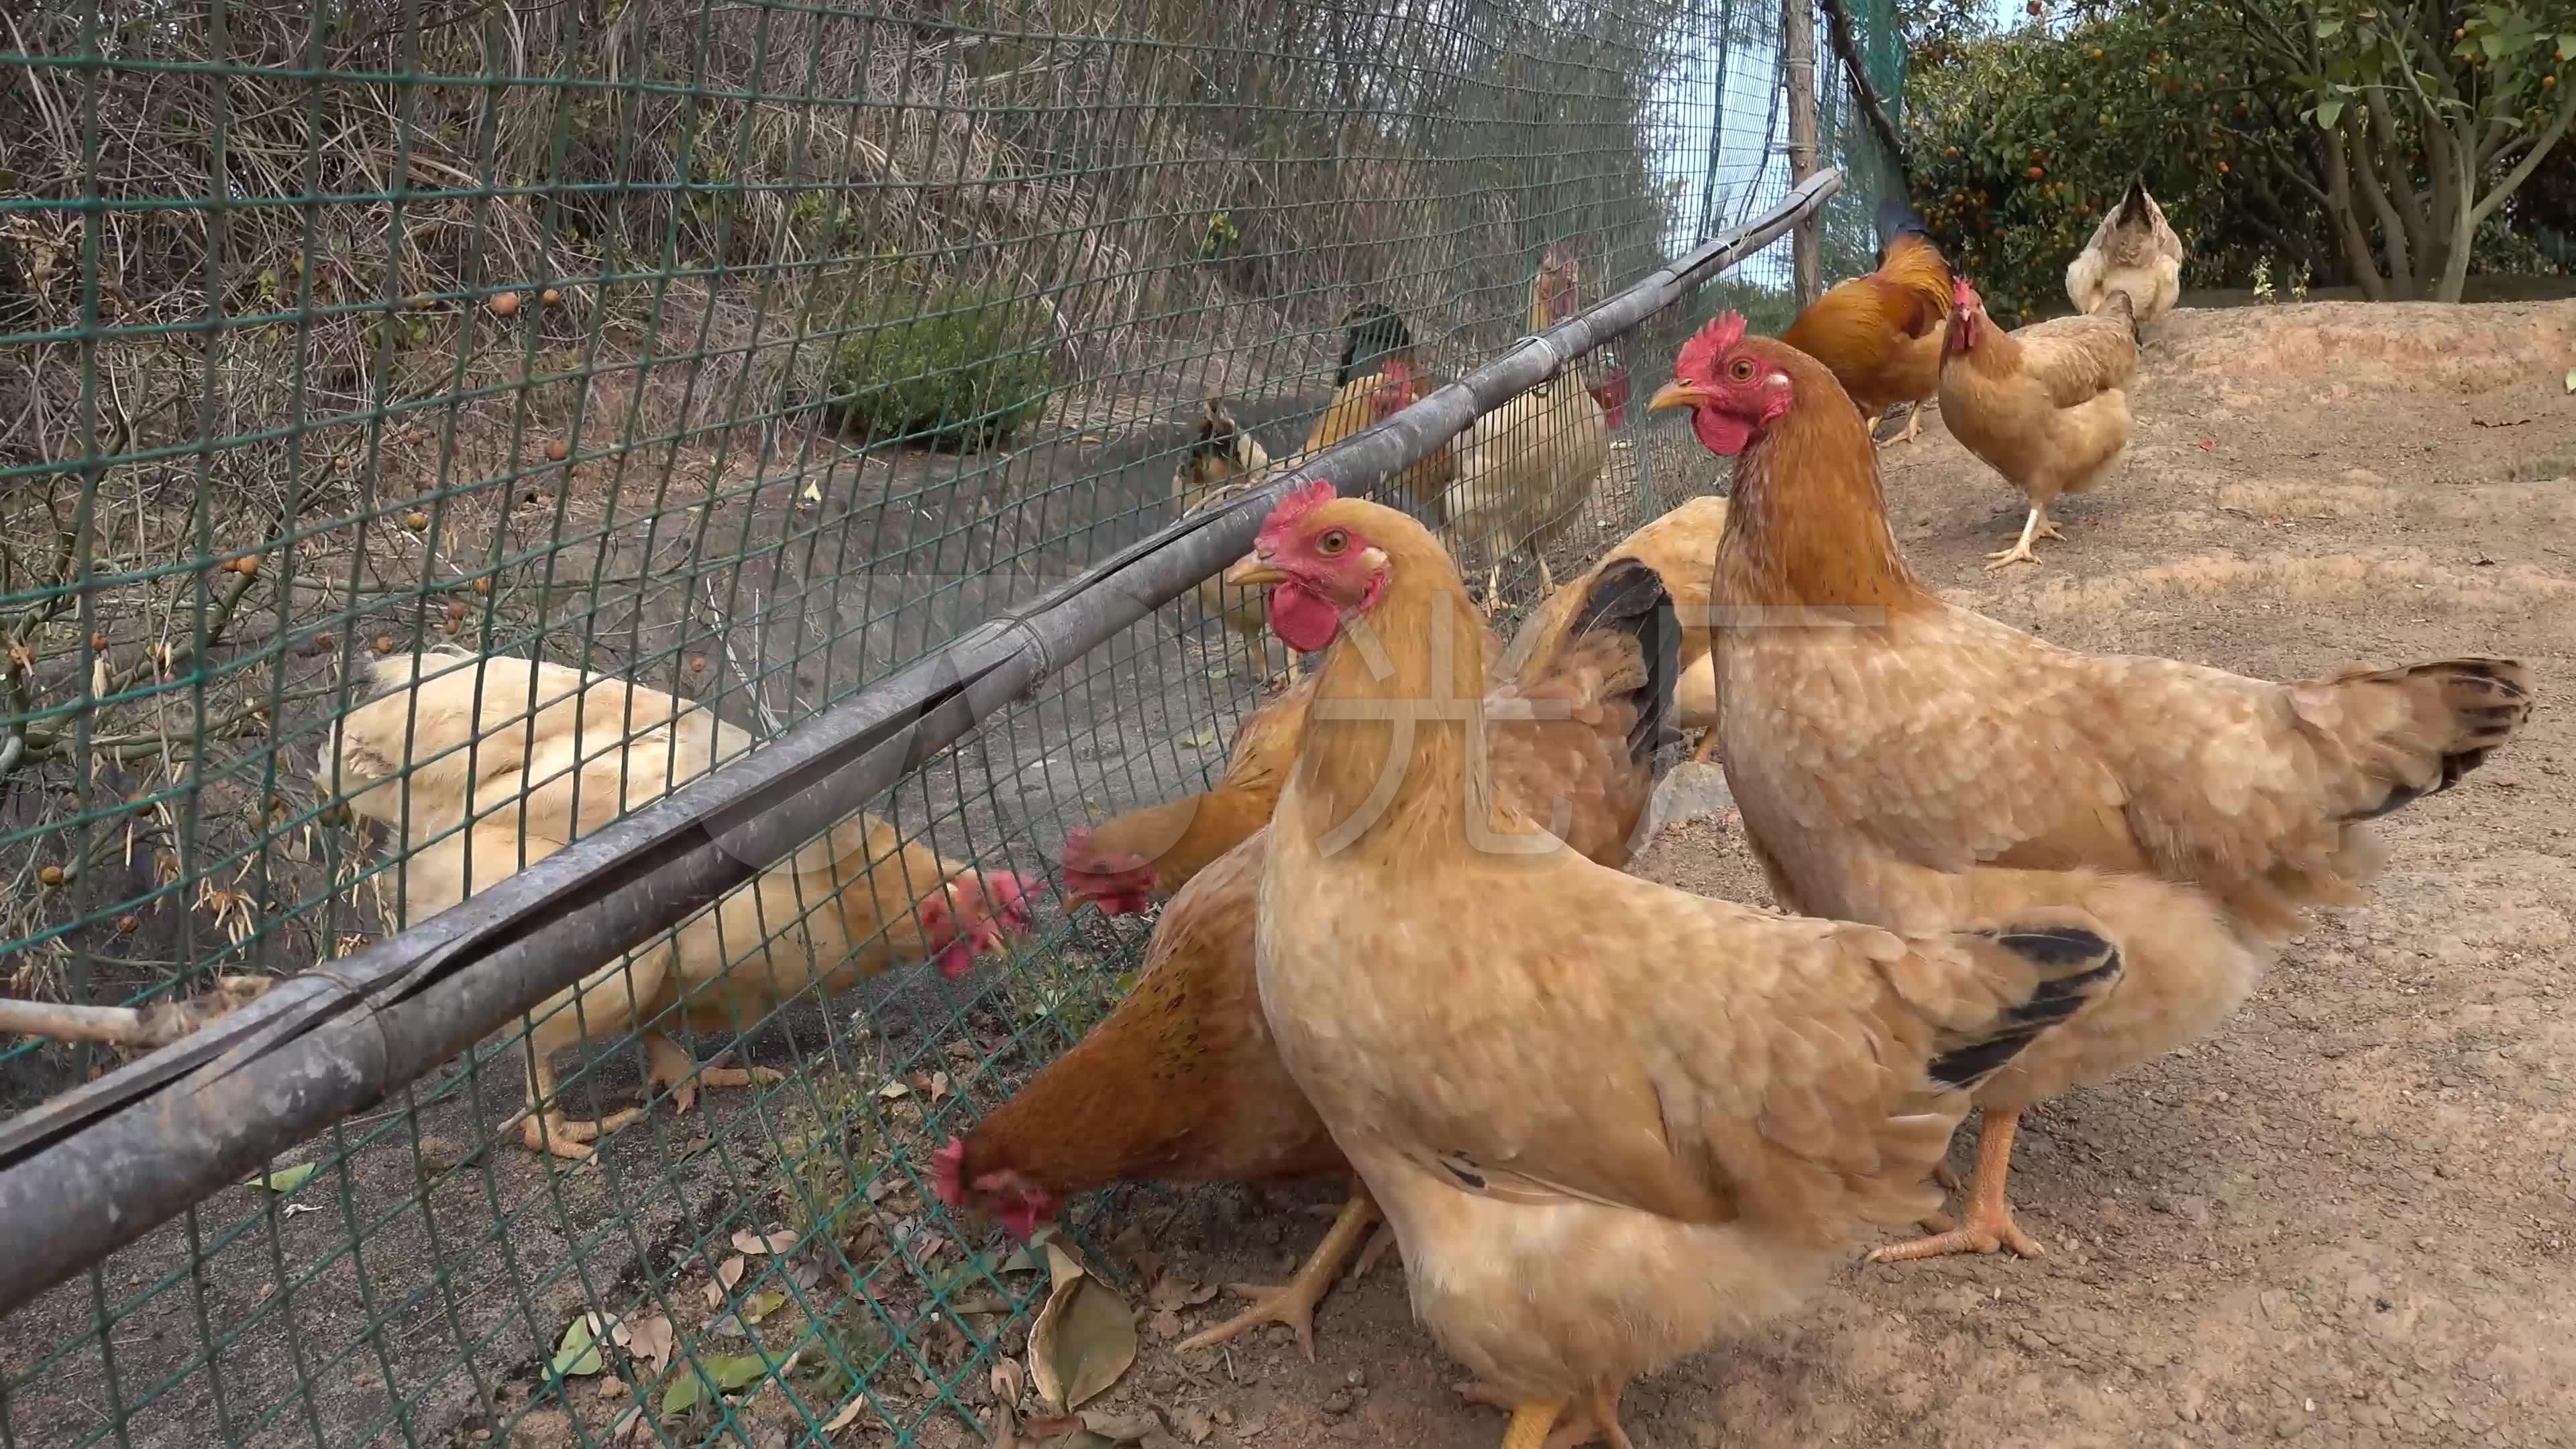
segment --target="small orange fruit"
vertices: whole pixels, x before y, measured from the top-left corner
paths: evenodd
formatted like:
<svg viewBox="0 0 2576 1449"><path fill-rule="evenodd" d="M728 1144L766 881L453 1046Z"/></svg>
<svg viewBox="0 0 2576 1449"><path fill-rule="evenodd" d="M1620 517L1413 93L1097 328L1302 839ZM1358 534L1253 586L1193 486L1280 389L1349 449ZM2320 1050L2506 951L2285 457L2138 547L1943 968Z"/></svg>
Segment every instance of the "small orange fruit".
<svg viewBox="0 0 2576 1449"><path fill-rule="evenodd" d="M521 298L517 292L503 292L495 295L490 299L489 306L495 314L505 318L515 315L521 307Z"/></svg>

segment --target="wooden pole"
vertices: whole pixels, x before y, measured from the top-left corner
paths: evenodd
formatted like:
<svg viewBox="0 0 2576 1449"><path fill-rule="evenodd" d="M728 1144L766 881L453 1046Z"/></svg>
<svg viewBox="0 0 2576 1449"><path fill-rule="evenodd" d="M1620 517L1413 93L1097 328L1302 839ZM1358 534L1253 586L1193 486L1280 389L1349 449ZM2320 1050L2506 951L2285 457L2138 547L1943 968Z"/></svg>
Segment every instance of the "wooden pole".
<svg viewBox="0 0 2576 1449"><path fill-rule="evenodd" d="M1818 138L1819 120L1816 84L1815 15L1812 0L1783 0L1781 81L1788 91L1788 154L1793 188L1818 170ZM1792 235L1794 288L1799 308L1813 304L1821 294L1821 220L1812 213L1800 221Z"/></svg>

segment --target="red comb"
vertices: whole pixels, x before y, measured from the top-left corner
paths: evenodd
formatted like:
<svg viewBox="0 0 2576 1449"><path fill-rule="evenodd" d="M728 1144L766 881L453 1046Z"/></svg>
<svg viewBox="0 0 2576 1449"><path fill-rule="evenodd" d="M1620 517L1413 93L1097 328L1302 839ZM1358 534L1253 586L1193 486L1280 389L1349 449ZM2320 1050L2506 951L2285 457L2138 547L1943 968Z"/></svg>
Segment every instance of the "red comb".
<svg viewBox="0 0 2576 1449"><path fill-rule="evenodd" d="M946 1145L932 1154L932 1172L934 1191L943 1203L953 1207L962 1203L966 1196L963 1168L966 1147L962 1139L952 1136Z"/></svg>
<svg viewBox="0 0 2576 1449"><path fill-rule="evenodd" d="M1335 500L1338 496L1336 487L1328 478L1314 478L1290 491L1273 510L1260 532L1264 536L1288 527L1307 514Z"/></svg>
<svg viewBox="0 0 2576 1449"><path fill-rule="evenodd" d="M1954 307L1965 307L1977 302L1977 295L1971 283L1965 277L1954 277L1952 291Z"/></svg>
<svg viewBox="0 0 2576 1449"><path fill-rule="evenodd" d="M1715 377L1717 360L1735 347L1744 337L1748 323L1741 313L1729 311L1714 318L1682 347L1675 361L1675 374L1692 379L1711 379Z"/></svg>

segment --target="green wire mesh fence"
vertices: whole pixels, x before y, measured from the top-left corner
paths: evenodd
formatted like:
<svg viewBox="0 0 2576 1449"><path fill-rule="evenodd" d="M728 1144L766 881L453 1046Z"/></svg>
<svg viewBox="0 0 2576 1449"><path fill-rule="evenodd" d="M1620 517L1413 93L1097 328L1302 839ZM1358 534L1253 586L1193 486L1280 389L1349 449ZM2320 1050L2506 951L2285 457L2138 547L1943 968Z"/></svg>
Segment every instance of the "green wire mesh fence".
<svg viewBox="0 0 2576 1449"><path fill-rule="evenodd" d="M157 1009L95 1028L125 1045L0 1035L0 1110L25 1115L275 979L313 972L884 683L972 624L1129 549L1227 481L1195 447L1210 400L1277 460L1359 418L1334 405L1385 353L1456 376L1548 322L1538 278L1554 250L1588 303L1776 204L1789 188L1778 6L1768 0L1185 6L1141 0L860 10L770 3L223 0L200 8L37 0L0 18L0 994L21 1003ZM1132 977L1145 927L1041 907L1033 936L957 981L911 963L974 934L919 909L955 871L1044 873L1068 827L1207 786L1276 658L1184 599L1076 659L813 845L815 896L703 914L603 970L606 987L523 1019L0 1320L0 1445L441 1444L535 1433L561 1443L937 1443L983 1413L989 1363L1020 1351L1044 1277L928 1195L928 1151L1102 1019ZM1515 608L1649 517L1724 480L1678 437L1645 433L1633 401L1580 501L1458 545ZM1872 265L1871 211L1902 184L1848 100L1821 34L1819 158L1849 180L1821 217L1828 279ZM1729 305L1776 329L1793 311L1783 246L1579 365L1650 389L1695 321ZM674 1115L627 1043L643 1027L741 1033L738 1063L783 1077ZM580 1168L522 1146L523 1049L534 1036L574 1117L652 1107ZM747 978L793 959L797 980L674 1007L650 980L711 959ZM1077 1241L1116 1239L1160 1194L1130 1186L1067 1212ZM1858 48L1883 98L1902 90L1893 16L1853 5ZM428 655L420 707L395 690L390 729L336 723ZM854 952L902 964L845 995L800 974ZM638 686L550 689L528 660ZM441 733L426 675L470 684Z"/></svg>

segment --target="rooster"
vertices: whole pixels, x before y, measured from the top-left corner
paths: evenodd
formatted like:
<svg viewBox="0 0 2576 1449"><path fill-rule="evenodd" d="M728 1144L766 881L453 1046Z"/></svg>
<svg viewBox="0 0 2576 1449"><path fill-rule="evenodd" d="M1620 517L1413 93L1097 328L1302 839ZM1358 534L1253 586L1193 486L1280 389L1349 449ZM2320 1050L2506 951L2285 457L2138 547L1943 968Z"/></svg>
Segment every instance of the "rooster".
<svg viewBox="0 0 2576 1449"><path fill-rule="evenodd" d="M2035 559L2033 537L2063 538L2046 513L2060 494L2089 492L2124 452L2134 423L2124 390L2136 371L2137 349L2127 293L2115 293L2098 312L2033 324L2007 334L1994 326L1972 285L1960 278L1954 282L1954 308L1944 335L1940 388L1944 421L1959 442L2023 492L2031 505L2017 542L1989 556L1988 572Z"/></svg>
<svg viewBox="0 0 2576 1449"><path fill-rule="evenodd" d="M1349 1170L1346 1161L1280 1062L1262 1017L1254 980L1255 894L1268 853L1267 800L1247 839L1185 879L1157 922L1140 982L1108 1019L935 1161L937 1191L950 1206L987 1208L1023 1239L1068 1196L1123 1181L1280 1180ZM1545 656L1486 688L1494 779L1501 796L1552 820L1574 850L1614 868L1630 858L1664 764L1675 666L1669 608L1638 610L1635 560L1602 568ZM1317 1250L1286 1285L1236 1285L1256 1300L1243 1314L1181 1345L1207 1347L1264 1321L1290 1324L1312 1358L1312 1309L1376 1216L1366 1192L1356 1190ZM1128 881L1079 874L1071 862L1091 841L1067 841L1067 895L1105 890L1104 907L1141 902L1154 874L1140 865ZM1303 729L1305 698L1297 698L1295 721Z"/></svg>
<svg viewBox="0 0 2576 1449"><path fill-rule="evenodd" d="M1873 429L1897 404L1911 404L1905 429L1889 442L1910 442L1917 438L1925 404L1939 391L1942 323L1952 304L1951 272L1921 217L1902 201L1890 200L1880 207L1877 219L1882 249L1877 271L1837 284L1800 313L1780 339L1817 360L1832 372Z"/></svg>
<svg viewBox="0 0 2576 1449"><path fill-rule="evenodd" d="M1605 359L1601 378L1586 385L1572 367L1477 419L1459 442L1458 474L1444 501L1449 537L1474 544L1489 567L1486 602L1488 614L1498 608L1501 563L1526 542L1536 556L1543 594L1554 589L1544 552L1579 514L1609 458L1609 430L1617 426L1629 388L1625 369ZM1581 310L1579 266L1568 254L1550 247L1531 283L1528 323L1533 336L1573 317Z"/></svg>
<svg viewBox="0 0 2576 1449"><path fill-rule="evenodd" d="M751 738L702 706L620 680L533 659L442 651L374 663L375 698L337 720L323 749L319 785L353 815L383 822L399 833L403 856L394 875L405 920L421 921L750 750ZM647 947L606 964L538 1009L528 1035L529 1108L517 1118L529 1149L579 1161L594 1142L642 1117L641 1106L595 1121L571 1121L557 1104L552 1054L581 1042L642 1033L653 1085L669 1088L679 1111L688 1111L698 1089L742 1087L781 1080L776 1070L702 1067L666 1034L673 1020L693 1032L745 1032L808 987L833 995L905 958L935 957L953 974L1030 922L1029 882L1007 871L981 872L945 861L872 816L851 817Z"/></svg>
<svg viewBox="0 0 2576 1449"><path fill-rule="evenodd" d="M1726 774L1752 850L1782 907L1921 932L2030 909L2077 907L2101 921L2121 945L2127 976L1977 1093L1985 1119L1965 1223L1878 1257L2041 1249L2015 1225L2004 1194L2012 1140L2027 1105L2149 1060L2213 1029L2247 996L2307 905L2354 902L2382 859L2367 822L2455 784L2513 736L2531 709L2529 671L2513 660L2463 658L2279 684L2161 658L2072 653L1940 599L1897 553L1871 442L1828 370L1728 313L1688 343L1650 409L1688 408L1695 437L1713 453L1737 457L1727 530L1717 555L1712 600L1724 621L1717 634Z"/></svg>
<svg viewBox="0 0 2576 1449"><path fill-rule="evenodd" d="M2120 205L2102 220L2088 244L2066 268L2066 291L2079 313L2095 313L2114 292L2125 294L2131 302L2133 338L2142 334L2143 326L2172 309L2178 299L2184 247L2141 180L2133 181Z"/></svg>
<svg viewBox="0 0 2576 1449"><path fill-rule="evenodd" d="M1564 848L1536 817L1490 784L1475 611L1451 559L1414 519L1315 483L1274 510L1236 582L1271 586L1271 623L1294 647L1321 651L1310 735L1275 815L1259 893L1257 971L1262 1008L1280 1056L1396 1231L1418 1318L1482 1380L1467 1396L1513 1411L1505 1449L1628 1439L1617 1420L1624 1383L1797 1303L1863 1226L1918 1217L1932 1198L1926 1178L1966 1106L1965 1095L2120 980L2119 952L2080 911L2031 911L1996 918L1979 931L1905 936L1839 921L1785 918L1643 881ZM1604 616L1672 620L1655 573L1634 565L1604 571L1595 597Z"/></svg>

